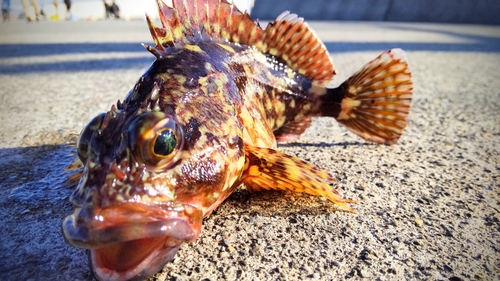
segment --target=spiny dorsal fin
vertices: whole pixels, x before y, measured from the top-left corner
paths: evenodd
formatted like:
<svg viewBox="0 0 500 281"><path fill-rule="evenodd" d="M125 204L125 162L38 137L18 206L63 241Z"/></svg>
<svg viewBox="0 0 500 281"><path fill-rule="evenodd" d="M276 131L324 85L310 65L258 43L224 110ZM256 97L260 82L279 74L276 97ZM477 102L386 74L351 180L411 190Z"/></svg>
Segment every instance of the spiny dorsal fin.
<svg viewBox="0 0 500 281"><path fill-rule="evenodd" d="M152 36L156 46L156 50L150 47L145 47L158 58L169 53L168 49L175 46L193 43L204 39L209 40L209 38L219 38L238 43L245 43L239 41L240 33L245 33L245 30L253 29L258 25L249 17L248 13L243 14L232 4L224 0L173 0L172 7L167 6L162 0L157 0L160 20L162 24L161 28L156 26L146 14L146 18Z"/></svg>
<svg viewBox="0 0 500 281"><path fill-rule="evenodd" d="M328 82L336 73L333 63L326 48L317 36L301 18L294 14L290 14L288 11L283 13L273 22L266 27L265 33L266 53L282 58L290 68L307 77L318 82Z"/></svg>
<svg viewBox="0 0 500 281"><path fill-rule="evenodd" d="M173 48L187 44L192 44L204 40L210 40L216 38L255 47L262 53L275 56L283 61L293 70L321 84L329 81L336 73L333 64L326 48L316 35L303 20L296 15L285 12L263 30L257 22L253 21L247 12L243 13L226 0L173 0L173 7L169 7L160 0L157 0L160 18L162 24L162 28L156 26L146 14L146 19L156 48L143 45L158 58L168 55Z"/></svg>

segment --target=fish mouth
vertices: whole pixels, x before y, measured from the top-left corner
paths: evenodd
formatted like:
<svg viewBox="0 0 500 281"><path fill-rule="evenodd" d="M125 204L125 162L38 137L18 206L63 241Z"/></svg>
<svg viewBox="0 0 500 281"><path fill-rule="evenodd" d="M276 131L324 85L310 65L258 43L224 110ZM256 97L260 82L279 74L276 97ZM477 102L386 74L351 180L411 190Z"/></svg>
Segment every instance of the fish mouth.
<svg viewBox="0 0 500 281"><path fill-rule="evenodd" d="M182 243L194 241L199 235L201 231L202 211L192 206L184 204L178 204L171 202L151 205L129 202L114 206L103 208L77 208L73 214L65 218L62 225L63 234L67 242L77 247L89 249L89 258L91 267L98 280L111 280L115 281L128 280L142 280L149 277L160 270L166 263L172 260Z"/></svg>
<svg viewBox="0 0 500 281"><path fill-rule="evenodd" d="M180 246L184 241L170 238L172 237L155 237L151 238L139 239L115 244L101 248L91 249L88 254L91 268L98 280L111 280L115 281L130 280L144 280L156 273L168 262L172 260L177 252Z"/></svg>

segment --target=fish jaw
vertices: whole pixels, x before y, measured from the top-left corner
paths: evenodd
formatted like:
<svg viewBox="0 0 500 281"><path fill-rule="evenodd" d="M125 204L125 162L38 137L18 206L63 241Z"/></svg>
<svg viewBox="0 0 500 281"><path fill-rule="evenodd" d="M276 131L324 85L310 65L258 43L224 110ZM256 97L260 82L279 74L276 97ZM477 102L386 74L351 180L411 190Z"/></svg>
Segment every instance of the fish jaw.
<svg viewBox="0 0 500 281"><path fill-rule="evenodd" d="M67 217L63 222L63 233L67 242L77 247L89 249L89 257L91 269L99 280L121 281L126 280L142 280L156 273L167 263L172 260L182 243L194 241L201 233L202 211L189 205L172 203L174 202L151 205L129 202L101 209L76 209L74 214Z"/></svg>
<svg viewBox="0 0 500 281"><path fill-rule="evenodd" d="M98 280L107 281L142 280L146 279L162 269L164 265L173 259L179 248L184 241L175 239L170 237L155 237L130 241L111 245L111 246L89 250L89 263L94 274Z"/></svg>

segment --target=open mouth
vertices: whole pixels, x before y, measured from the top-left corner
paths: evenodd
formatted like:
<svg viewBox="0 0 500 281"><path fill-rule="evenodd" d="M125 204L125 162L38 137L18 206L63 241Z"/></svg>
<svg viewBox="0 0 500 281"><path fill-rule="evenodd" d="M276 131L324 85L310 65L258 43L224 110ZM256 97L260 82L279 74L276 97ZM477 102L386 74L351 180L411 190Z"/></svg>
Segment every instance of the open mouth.
<svg viewBox="0 0 500 281"><path fill-rule="evenodd" d="M63 232L66 240L71 244L78 247L90 249L89 257L92 269L99 280L143 280L158 271L168 262L173 259L178 249L183 242L194 241L199 235L201 230L202 212L192 206L170 202L163 204L148 205L137 203L126 203L112 207L88 209L79 208L63 221Z"/></svg>
<svg viewBox="0 0 500 281"><path fill-rule="evenodd" d="M154 237L129 241L115 244L101 248L91 249L89 253L89 258L92 269L99 280L144 280L160 270L165 264L173 259L180 246L184 241L171 238L172 237Z"/></svg>

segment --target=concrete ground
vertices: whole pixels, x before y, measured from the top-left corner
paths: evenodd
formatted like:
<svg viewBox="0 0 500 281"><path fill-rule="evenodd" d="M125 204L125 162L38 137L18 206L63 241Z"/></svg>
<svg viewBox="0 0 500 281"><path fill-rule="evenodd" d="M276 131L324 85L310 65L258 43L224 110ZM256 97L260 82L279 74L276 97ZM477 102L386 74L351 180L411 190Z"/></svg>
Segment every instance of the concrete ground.
<svg viewBox="0 0 500 281"><path fill-rule="evenodd" d="M310 23L328 46L339 73L333 84L337 85L383 50L398 47L405 48L414 77L415 91L408 127L398 144L390 146L368 144L339 127L333 119L316 119L304 136L295 142L281 145L280 149L327 169L339 179L338 188L343 196L360 201L354 207L360 214L337 212L331 203L321 198L306 195L278 192L250 193L243 191L234 194L205 220L201 236L195 243L182 245L176 259L150 280L359 280L500 280L500 28L487 26L348 22ZM60 186L68 174L63 171L74 156L73 148L66 146L93 116L107 109L118 99L122 99L154 58L138 44L151 41L144 21L103 21L99 22L11 22L0 25L0 195L0 280L92 280L84 251L67 245L63 240L60 229L61 220L72 212L68 197L72 191Z"/></svg>

